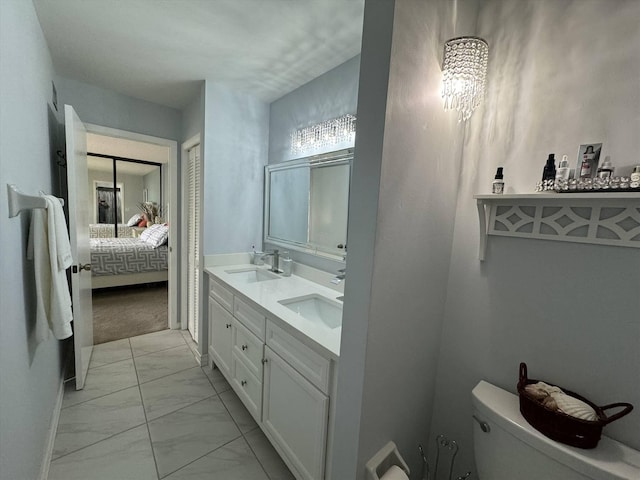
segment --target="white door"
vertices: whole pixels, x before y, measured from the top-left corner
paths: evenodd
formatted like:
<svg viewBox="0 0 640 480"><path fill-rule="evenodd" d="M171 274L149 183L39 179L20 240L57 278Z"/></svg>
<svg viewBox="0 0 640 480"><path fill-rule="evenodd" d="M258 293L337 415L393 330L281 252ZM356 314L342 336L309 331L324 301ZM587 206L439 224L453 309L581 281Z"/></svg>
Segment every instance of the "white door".
<svg viewBox="0 0 640 480"><path fill-rule="evenodd" d="M198 344L200 288L200 248L199 244L200 232L200 202L201 198L200 161L200 145L196 145L188 151L188 215L187 242L188 268L187 293L188 297L187 316L187 327L194 341Z"/></svg>
<svg viewBox="0 0 640 480"><path fill-rule="evenodd" d="M76 384L78 390L83 388L93 348L93 319L92 315L91 266L89 243L89 223L91 202L89 201L86 132L86 128L71 105L65 105L66 154L67 166L68 200L70 242L74 264L72 268L72 294Z"/></svg>

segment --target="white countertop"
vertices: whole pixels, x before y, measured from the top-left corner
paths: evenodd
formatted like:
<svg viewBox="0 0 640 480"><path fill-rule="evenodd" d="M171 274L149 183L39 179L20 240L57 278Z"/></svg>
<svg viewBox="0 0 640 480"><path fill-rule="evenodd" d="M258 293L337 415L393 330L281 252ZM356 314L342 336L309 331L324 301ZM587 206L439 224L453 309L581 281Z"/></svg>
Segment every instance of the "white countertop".
<svg viewBox="0 0 640 480"><path fill-rule="evenodd" d="M295 275L267 281L248 283L225 271L256 268L255 264L236 264L234 265L210 266L204 269L205 273L211 274L236 293L246 297L263 310L267 317L313 348L319 350L332 359L337 360L340 353L341 327L332 329L327 326L309 321L278 302L287 299L312 294L318 294L334 300L343 294ZM267 266L257 268L268 270Z"/></svg>

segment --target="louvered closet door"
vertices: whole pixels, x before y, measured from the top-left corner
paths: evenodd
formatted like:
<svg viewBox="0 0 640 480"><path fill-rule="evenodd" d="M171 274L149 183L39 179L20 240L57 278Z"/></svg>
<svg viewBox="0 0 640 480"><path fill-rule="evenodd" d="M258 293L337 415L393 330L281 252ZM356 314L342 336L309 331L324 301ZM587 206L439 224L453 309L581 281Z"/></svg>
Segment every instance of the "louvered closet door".
<svg viewBox="0 0 640 480"><path fill-rule="evenodd" d="M199 290L200 278L200 247L199 243L200 229L200 144L189 150L188 177L189 202L188 207L188 310L187 327L194 341L198 342L198 338L199 298L200 294Z"/></svg>

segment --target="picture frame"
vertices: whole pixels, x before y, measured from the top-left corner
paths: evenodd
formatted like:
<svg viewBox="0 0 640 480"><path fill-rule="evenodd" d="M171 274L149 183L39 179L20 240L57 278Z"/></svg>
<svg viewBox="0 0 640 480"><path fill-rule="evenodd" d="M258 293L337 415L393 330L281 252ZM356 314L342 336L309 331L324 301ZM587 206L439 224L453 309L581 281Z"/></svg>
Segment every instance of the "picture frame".
<svg viewBox="0 0 640 480"><path fill-rule="evenodd" d="M579 149L575 171L575 179L584 178L595 178L597 175L597 170L603 143L589 143L587 144L582 144Z"/></svg>

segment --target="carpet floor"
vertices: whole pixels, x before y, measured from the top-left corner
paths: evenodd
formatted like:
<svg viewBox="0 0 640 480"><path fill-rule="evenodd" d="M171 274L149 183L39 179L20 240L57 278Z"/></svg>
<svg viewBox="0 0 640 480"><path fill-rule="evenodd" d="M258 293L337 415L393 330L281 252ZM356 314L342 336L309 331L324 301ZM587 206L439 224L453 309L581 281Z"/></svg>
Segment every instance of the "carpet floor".
<svg viewBox="0 0 640 480"><path fill-rule="evenodd" d="M168 325L168 286L166 281L161 283L147 284L94 290L92 295L93 309L94 344L98 344L167 329Z"/></svg>

